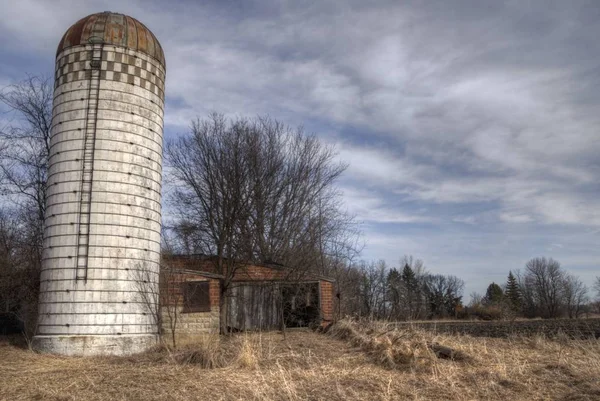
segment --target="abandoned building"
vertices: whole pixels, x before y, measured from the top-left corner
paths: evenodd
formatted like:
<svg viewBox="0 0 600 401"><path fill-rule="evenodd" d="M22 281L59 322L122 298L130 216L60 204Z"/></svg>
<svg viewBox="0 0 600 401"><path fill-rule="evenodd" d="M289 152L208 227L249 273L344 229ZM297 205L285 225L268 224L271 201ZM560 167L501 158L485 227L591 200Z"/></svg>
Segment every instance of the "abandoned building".
<svg viewBox="0 0 600 401"><path fill-rule="evenodd" d="M179 256L164 256L161 278L162 331L168 333L173 329L179 337L192 337L199 335L219 333L221 319L227 319L224 326L230 331L263 330L278 330L284 327L311 327L328 324L333 318L334 281L329 278L307 273L299 274L282 266L274 264L260 264L244 265L237 268L232 275L226 291L222 291L221 285L226 276L215 273L213 258L203 255ZM226 310L222 315L220 309L221 297L225 297L224 304Z"/></svg>

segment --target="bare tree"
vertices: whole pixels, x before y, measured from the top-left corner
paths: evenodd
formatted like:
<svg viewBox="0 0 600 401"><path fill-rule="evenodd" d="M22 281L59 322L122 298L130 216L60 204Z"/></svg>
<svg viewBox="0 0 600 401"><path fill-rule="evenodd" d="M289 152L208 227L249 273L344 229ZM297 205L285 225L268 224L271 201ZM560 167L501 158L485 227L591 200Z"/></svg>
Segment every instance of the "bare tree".
<svg viewBox="0 0 600 401"><path fill-rule="evenodd" d="M563 287L563 296L565 305L569 318L578 318L583 312L584 305L588 302L589 299L587 295L588 289L579 278L569 274L564 276Z"/></svg>
<svg viewBox="0 0 600 401"><path fill-rule="evenodd" d="M464 286L464 281L456 276L448 275L436 275L428 274L424 280L424 293L428 306L430 318L441 317L455 316L456 308L461 305L462 293Z"/></svg>
<svg viewBox="0 0 600 401"><path fill-rule="evenodd" d="M168 327L172 345L175 349L177 345L177 335L179 316L182 308L183 296L181 289L182 280L179 274L174 270L165 264L161 264L160 279L160 314L161 318L160 323L161 335L164 335L163 328Z"/></svg>
<svg viewBox="0 0 600 401"><path fill-rule="evenodd" d="M597 276L594 284L594 288L596 292L597 297L600 301L600 276Z"/></svg>
<svg viewBox="0 0 600 401"><path fill-rule="evenodd" d="M543 317L554 318L559 317L561 305L563 299L564 279L565 276L562 270L559 262L551 258L539 257L541 258L534 258L527 262L526 266L525 279L526 292L532 295L541 312Z"/></svg>
<svg viewBox="0 0 600 401"><path fill-rule="evenodd" d="M8 110L9 123L0 128L0 193L4 198L5 205L12 204L11 208L5 208L11 217L7 216L18 229L13 257L8 268L1 274L8 274L11 279L12 293L15 294L28 336L33 334L36 319L42 251L44 220L46 205L45 201L49 156L49 142L51 130L51 111L53 88L49 79L35 76L29 76L23 81L4 88L0 91L0 101Z"/></svg>
<svg viewBox="0 0 600 401"><path fill-rule="evenodd" d="M333 277L336 279L337 291L336 295L337 301L337 311L336 309L337 318L341 318L345 316L360 316L364 314L364 302L361 297L363 275L358 267L358 263L350 263L348 264L341 264L337 268L336 275Z"/></svg>
<svg viewBox="0 0 600 401"><path fill-rule="evenodd" d="M131 269L131 276L135 286L138 298L144 309L144 314L148 314L152 318L152 323L157 329L157 333L160 337L161 342L166 343L168 336L173 348L177 348L177 340L179 316L183 307L183 294L181 286L185 281L181 272L176 269L171 268L168 263L163 260L160 265L160 272L159 273L147 263L143 262L137 263L135 269Z"/></svg>
<svg viewBox="0 0 600 401"><path fill-rule="evenodd" d="M378 260L380 261L367 263L363 261L359 264L359 269L361 274L360 291L358 295L361 299L363 303L362 308L361 315L371 318L382 319L388 317L388 310L389 308L386 289L387 283L388 270L384 260Z"/></svg>
<svg viewBox="0 0 600 401"><path fill-rule="evenodd" d="M337 290L336 294L334 320L338 319L345 315L354 313L359 309L356 295L359 291L358 278L359 274L354 266L364 246L361 240L361 232L358 224L353 217L335 208L331 208L327 213L323 213L322 204L319 204L319 224L315 225L312 233L314 242L318 244L317 254L318 258L316 273L333 278L336 284Z"/></svg>
<svg viewBox="0 0 600 401"><path fill-rule="evenodd" d="M484 298L480 293L476 292L471 292L470 295L470 299L471 299L468 305L470 308L474 308L481 307L483 303L483 298Z"/></svg>
<svg viewBox="0 0 600 401"><path fill-rule="evenodd" d="M221 282L221 324L225 325L227 312L227 291L237 270L250 263L272 262L284 265L296 272L317 271L324 265L322 256L340 248L340 232L349 226L340 222L339 195L333 185L346 166L336 162L334 150L322 145L315 136L305 135L301 128L293 130L277 121L267 118L226 120L222 115L214 114L208 119L193 122L190 134L167 144L166 153L176 188L171 199L179 217L175 230L187 252L215 255L213 261L215 272L225 277Z"/></svg>
<svg viewBox="0 0 600 401"><path fill-rule="evenodd" d="M155 268L151 267L149 263L145 261L141 261L136 264L134 268L129 271L136 290L140 302L143 306L144 310L143 315L150 316L152 324L158 335L162 337L162 309L161 296L159 288L159 275Z"/></svg>
<svg viewBox="0 0 600 401"><path fill-rule="evenodd" d="M50 143L53 88L49 79L30 75L26 80L3 89L0 93L0 101L8 107L14 119L12 124L2 128L0 132L0 140L3 146L0 156L0 169L2 173L1 182L3 193L11 196L12 201L34 213L39 227L37 240L41 242L45 209L45 196L48 168L48 159L50 152Z"/></svg>
<svg viewBox="0 0 600 401"><path fill-rule="evenodd" d="M20 276L22 273L22 266L21 255L19 247L19 229L17 219L4 210L0 211L0 313L4 313L18 317L20 310L20 299L23 293L21 285L25 283Z"/></svg>

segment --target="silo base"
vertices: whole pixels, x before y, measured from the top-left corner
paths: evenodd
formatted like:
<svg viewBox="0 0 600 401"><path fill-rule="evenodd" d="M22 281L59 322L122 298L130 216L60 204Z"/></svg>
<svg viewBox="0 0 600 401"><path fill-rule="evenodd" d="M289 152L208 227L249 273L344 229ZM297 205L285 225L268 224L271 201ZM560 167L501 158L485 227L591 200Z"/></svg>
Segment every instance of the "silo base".
<svg viewBox="0 0 600 401"><path fill-rule="evenodd" d="M44 353L49 353L70 356L88 356L111 355L122 356L134 354L142 352L157 344L159 340L159 335L135 335L101 336L55 335L39 335L34 337L32 345L34 350Z"/></svg>

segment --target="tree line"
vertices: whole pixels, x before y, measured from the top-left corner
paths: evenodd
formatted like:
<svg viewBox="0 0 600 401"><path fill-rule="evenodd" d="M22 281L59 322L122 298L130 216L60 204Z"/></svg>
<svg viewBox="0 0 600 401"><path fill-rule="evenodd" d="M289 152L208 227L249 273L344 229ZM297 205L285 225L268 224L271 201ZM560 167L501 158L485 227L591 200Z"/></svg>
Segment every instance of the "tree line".
<svg viewBox="0 0 600 401"><path fill-rule="evenodd" d="M484 294L472 293L470 303L463 302L464 281L456 276L429 273L421 260L406 255L400 262L401 269L389 268L385 261L356 263L347 267L346 278L340 277L339 314L379 319L402 320L441 319L447 318L492 320L496 319L533 318L578 318L591 313L600 313L600 277L597 277L592 291L577 277L565 271L557 260L544 257L533 258L526 263L523 270L508 271L506 283L490 283Z"/></svg>
<svg viewBox="0 0 600 401"><path fill-rule="evenodd" d="M415 259L411 256L405 256L401 262L402 269L389 268L385 261L369 262L362 261L348 266L344 277L338 277L339 298L338 315L345 315L366 317L376 319L403 320L413 320L456 317L462 303L464 281L456 276L428 273L421 259Z"/></svg>
<svg viewBox="0 0 600 401"><path fill-rule="evenodd" d="M596 278L594 289L597 293L597 299L593 301L593 292L577 277L567 272L558 261L551 258L537 257L527 261L524 270L509 271L506 283L502 286L492 282L488 287L484 296L476 293L472 294L470 306L474 314L490 319L514 316L552 318L564 317L577 318L586 313L600 313L600 277Z"/></svg>

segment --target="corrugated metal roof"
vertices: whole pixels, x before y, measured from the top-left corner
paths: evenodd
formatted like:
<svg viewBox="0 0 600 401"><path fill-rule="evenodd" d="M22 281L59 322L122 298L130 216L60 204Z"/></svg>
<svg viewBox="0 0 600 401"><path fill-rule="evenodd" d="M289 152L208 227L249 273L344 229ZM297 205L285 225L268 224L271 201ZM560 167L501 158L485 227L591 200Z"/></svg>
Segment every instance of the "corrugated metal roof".
<svg viewBox="0 0 600 401"><path fill-rule="evenodd" d="M107 12L103 12L90 15L79 20L66 31L59 44L57 51L57 55L65 49L74 46L88 43L95 40L101 40L105 43L125 47L142 52L160 61L162 65L166 67L164 55L162 48L160 44L152 32L140 22L133 18L122 14Z"/></svg>

